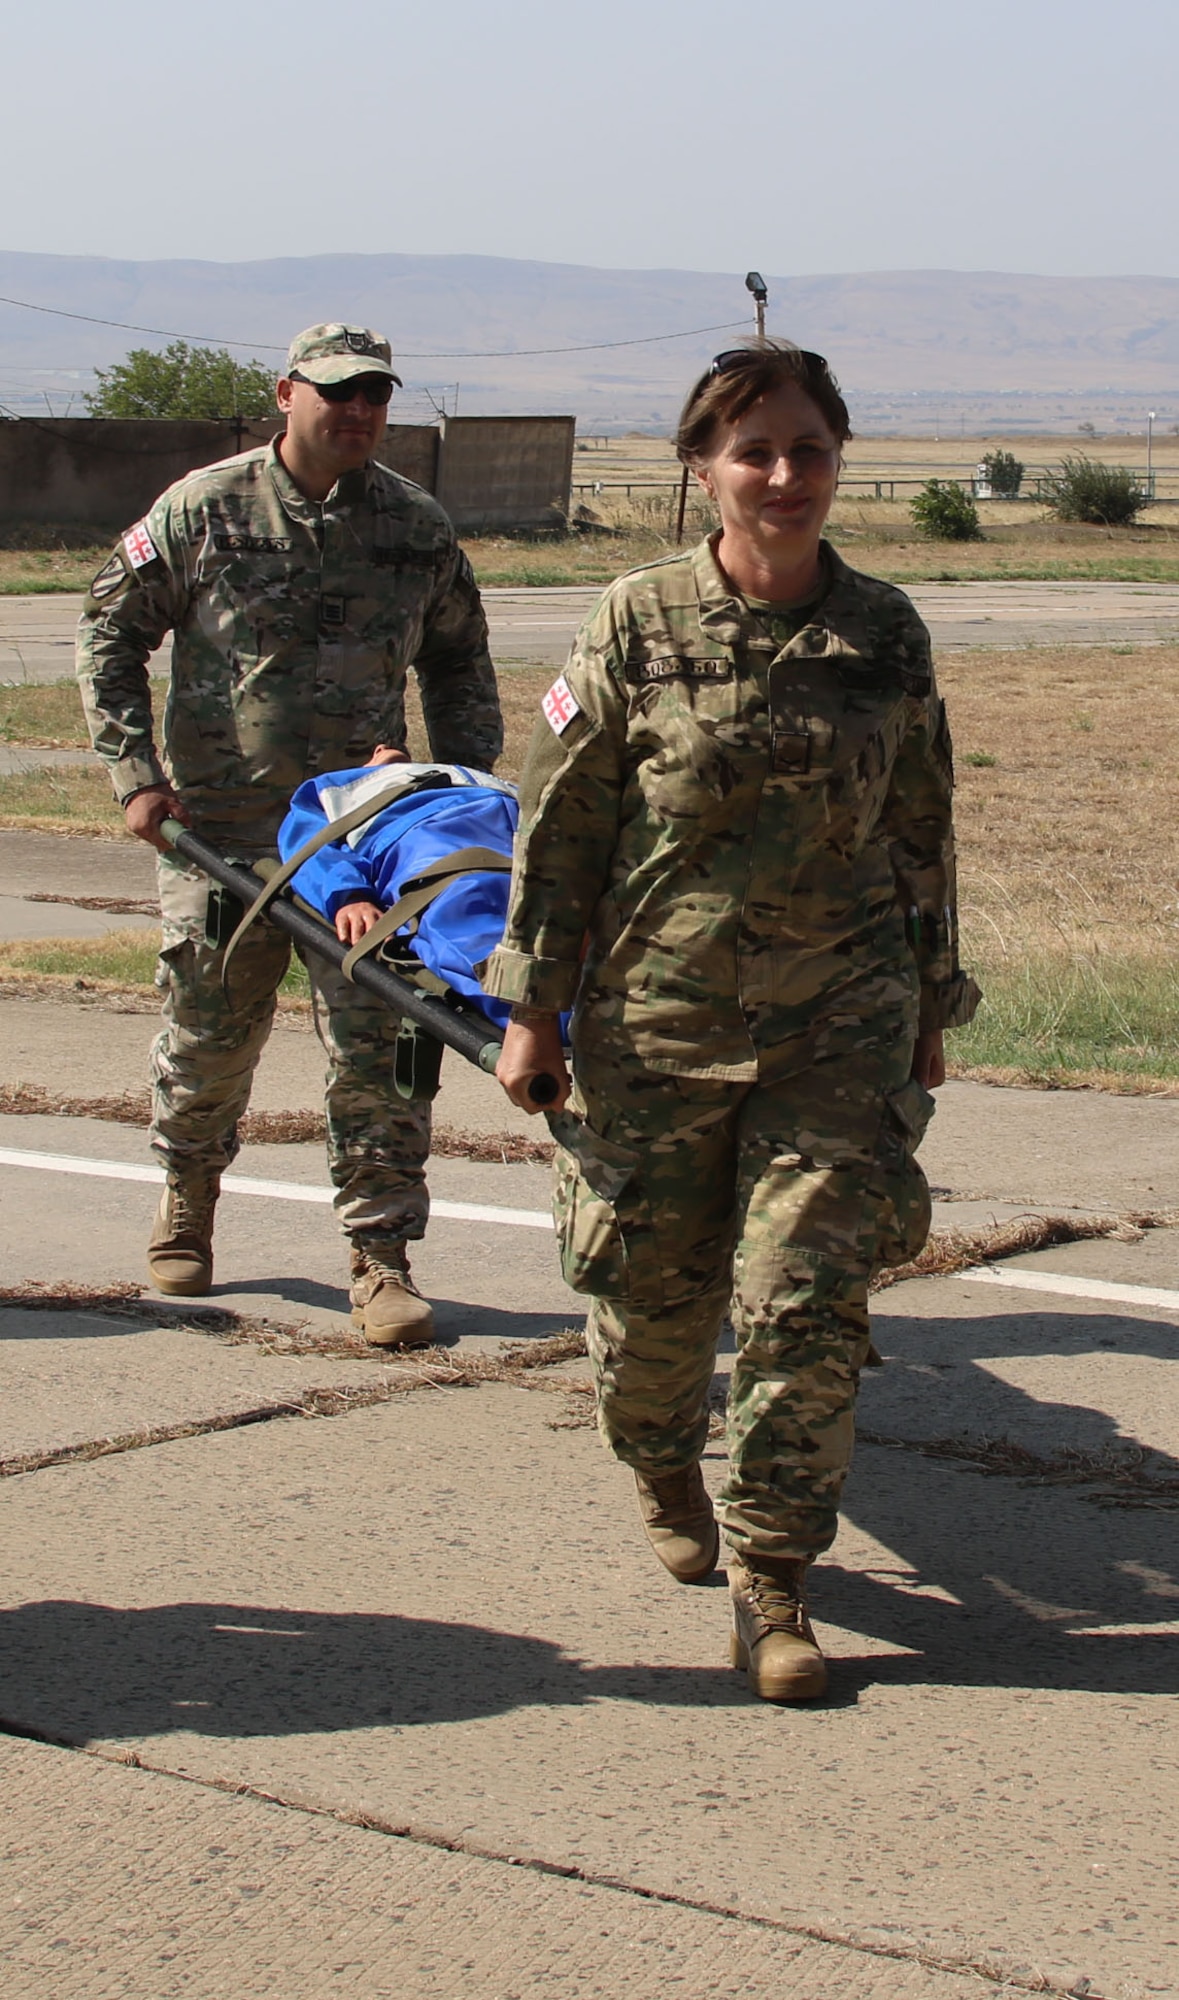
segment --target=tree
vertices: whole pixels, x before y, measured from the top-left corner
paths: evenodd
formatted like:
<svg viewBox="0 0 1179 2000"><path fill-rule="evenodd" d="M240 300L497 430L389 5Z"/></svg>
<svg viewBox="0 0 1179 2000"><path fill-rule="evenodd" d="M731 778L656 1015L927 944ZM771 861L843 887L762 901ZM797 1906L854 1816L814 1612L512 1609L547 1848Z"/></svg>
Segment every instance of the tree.
<svg viewBox="0 0 1179 2000"><path fill-rule="evenodd" d="M161 354L145 348L130 350L124 362L96 372L99 388L84 398L91 415L113 418L215 418L265 416L274 413L274 369L256 360L238 361L224 348L190 347L184 340L173 341Z"/></svg>
<svg viewBox="0 0 1179 2000"><path fill-rule="evenodd" d="M1001 449L997 449L984 455L981 465L989 482L994 498L1014 498L1018 496L1025 470L1025 465L1011 453Z"/></svg>
<svg viewBox="0 0 1179 2000"><path fill-rule="evenodd" d="M957 540L982 540L977 509L973 498L956 483L929 480L910 504L911 515L921 532L934 539Z"/></svg>
<svg viewBox="0 0 1179 2000"><path fill-rule="evenodd" d="M1106 526L1130 525L1149 498L1129 469L1078 456L1063 458L1058 470L1044 479L1041 488L1042 498L1060 520Z"/></svg>

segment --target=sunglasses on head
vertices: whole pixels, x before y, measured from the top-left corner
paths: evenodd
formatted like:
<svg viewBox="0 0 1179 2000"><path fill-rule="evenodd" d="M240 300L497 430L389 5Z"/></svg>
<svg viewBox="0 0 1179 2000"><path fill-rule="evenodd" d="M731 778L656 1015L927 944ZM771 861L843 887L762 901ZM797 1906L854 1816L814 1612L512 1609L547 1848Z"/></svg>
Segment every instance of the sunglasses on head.
<svg viewBox="0 0 1179 2000"><path fill-rule="evenodd" d="M736 348L723 351L713 358L708 371L709 378L727 373L761 359L756 350L748 348ZM829 364L821 354L807 350L799 350L802 359L808 368L829 373Z"/></svg>
<svg viewBox="0 0 1179 2000"><path fill-rule="evenodd" d="M343 404L351 401L359 394L372 408L389 404L394 384L389 376L374 374L363 374L342 381L329 383L309 382L320 397L332 403ZM291 379L306 383L310 380L293 369Z"/></svg>

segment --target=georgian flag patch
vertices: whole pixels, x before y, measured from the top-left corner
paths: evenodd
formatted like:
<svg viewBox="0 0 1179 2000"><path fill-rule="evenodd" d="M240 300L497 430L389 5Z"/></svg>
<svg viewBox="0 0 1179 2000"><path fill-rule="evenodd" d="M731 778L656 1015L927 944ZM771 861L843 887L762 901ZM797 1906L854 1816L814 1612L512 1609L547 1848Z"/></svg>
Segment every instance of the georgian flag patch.
<svg viewBox="0 0 1179 2000"><path fill-rule="evenodd" d="M582 711L580 706L563 673L555 682L543 699L541 705L543 714L555 732L560 735Z"/></svg>
<svg viewBox="0 0 1179 2000"><path fill-rule="evenodd" d="M158 552L145 523L141 521L128 531L124 538L124 548L129 562L133 569L138 569L158 558Z"/></svg>

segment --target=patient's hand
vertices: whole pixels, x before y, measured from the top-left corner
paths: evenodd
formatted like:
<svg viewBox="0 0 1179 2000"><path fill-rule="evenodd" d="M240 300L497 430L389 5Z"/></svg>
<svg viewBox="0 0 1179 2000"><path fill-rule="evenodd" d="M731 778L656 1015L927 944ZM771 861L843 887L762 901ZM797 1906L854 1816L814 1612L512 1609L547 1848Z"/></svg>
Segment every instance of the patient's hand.
<svg viewBox="0 0 1179 2000"><path fill-rule="evenodd" d="M334 919L336 934L340 941L351 946L357 944L377 922L382 914L381 909L370 901L361 899L348 902L339 908Z"/></svg>

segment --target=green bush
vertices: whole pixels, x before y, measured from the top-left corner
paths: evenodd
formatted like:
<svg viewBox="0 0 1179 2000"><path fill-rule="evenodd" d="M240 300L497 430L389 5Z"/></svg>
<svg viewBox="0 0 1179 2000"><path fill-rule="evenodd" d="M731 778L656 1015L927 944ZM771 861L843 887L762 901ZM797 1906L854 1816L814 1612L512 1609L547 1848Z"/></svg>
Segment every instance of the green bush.
<svg viewBox="0 0 1179 2000"><path fill-rule="evenodd" d="M921 532L934 539L964 541L981 539L978 515L973 498L955 483L931 479L910 504L912 518Z"/></svg>
<svg viewBox="0 0 1179 2000"><path fill-rule="evenodd" d="M1026 466L1011 453L1000 449L984 455L981 464L994 496L1000 498L1014 498L1018 496Z"/></svg>
<svg viewBox="0 0 1179 2000"><path fill-rule="evenodd" d="M188 419L265 416L274 414L274 368L258 361L238 361L224 348L191 347L184 340L173 341L160 353L145 349L130 350L125 361L95 372L99 388L84 397L91 415L110 418Z"/></svg>
<svg viewBox="0 0 1179 2000"><path fill-rule="evenodd" d="M1125 467L1109 465L1078 455L1063 459L1058 470L1044 478L1041 495L1060 520L1108 526L1129 525L1148 499L1133 473Z"/></svg>

